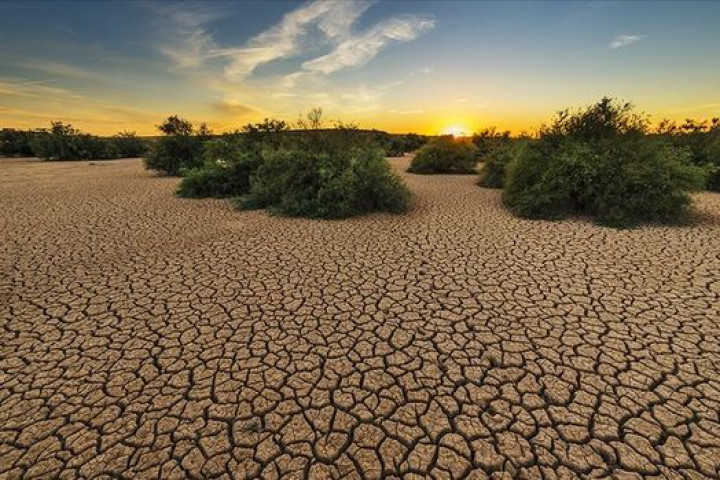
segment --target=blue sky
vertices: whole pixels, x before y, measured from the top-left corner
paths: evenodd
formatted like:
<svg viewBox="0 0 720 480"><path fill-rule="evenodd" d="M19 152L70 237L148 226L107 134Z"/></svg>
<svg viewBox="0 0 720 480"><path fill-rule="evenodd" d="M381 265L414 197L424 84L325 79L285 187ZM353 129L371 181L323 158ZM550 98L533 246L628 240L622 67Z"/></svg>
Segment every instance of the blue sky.
<svg viewBox="0 0 720 480"><path fill-rule="evenodd" d="M0 126L40 127L54 120L66 120L87 131L106 134L128 129L149 135L164 116L175 113L208 123L221 132L270 115L290 120L312 107L323 107L326 117L394 131L438 132L455 125L469 132L488 125L530 132L559 108L586 105L605 94L633 101L656 119L719 116L720 107L720 2L487 2L483 1L263 2L36 2L0 2Z"/></svg>

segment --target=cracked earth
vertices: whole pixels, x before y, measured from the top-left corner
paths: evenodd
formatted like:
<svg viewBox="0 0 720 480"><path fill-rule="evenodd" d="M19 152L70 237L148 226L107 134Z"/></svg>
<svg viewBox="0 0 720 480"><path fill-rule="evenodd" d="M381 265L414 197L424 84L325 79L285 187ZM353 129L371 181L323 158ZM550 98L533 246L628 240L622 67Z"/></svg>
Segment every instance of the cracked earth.
<svg viewBox="0 0 720 480"><path fill-rule="evenodd" d="M140 161L50 163L0 159L0 250L3 272L0 282L0 478L440 478L719 478L720 472L720 194L703 193L696 197L704 222L687 228L645 227L627 232L601 228L580 219L555 223L515 219L502 206L497 191L476 188L474 176L404 176L417 197L413 211L405 216L375 215L343 221L314 221L268 217L264 212L235 212L224 201L176 199L172 194L178 179L158 178L144 172ZM408 160L392 160L402 170Z"/></svg>

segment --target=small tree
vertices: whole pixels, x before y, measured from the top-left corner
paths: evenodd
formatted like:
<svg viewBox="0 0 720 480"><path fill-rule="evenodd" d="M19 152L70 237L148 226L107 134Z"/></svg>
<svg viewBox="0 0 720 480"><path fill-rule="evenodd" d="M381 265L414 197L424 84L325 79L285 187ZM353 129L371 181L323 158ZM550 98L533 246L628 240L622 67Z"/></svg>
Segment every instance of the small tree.
<svg viewBox="0 0 720 480"><path fill-rule="evenodd" d="M152 145L144 159L146 168L153 170L165 175L179 175L183 170L195 168L201 166L203 161L204 142L213 134L204 123L196 130L190 121L180 118L176 114L167 118L157 129L164 135Z"/></svg>

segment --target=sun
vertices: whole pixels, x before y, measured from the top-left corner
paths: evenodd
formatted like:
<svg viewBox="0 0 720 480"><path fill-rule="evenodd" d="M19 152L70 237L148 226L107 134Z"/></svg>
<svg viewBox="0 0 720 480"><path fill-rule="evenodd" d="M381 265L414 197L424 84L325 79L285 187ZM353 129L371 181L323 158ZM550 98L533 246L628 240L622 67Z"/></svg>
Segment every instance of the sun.
<svg viewBox="0 0 720 480"><path fill-rule="evenodd" d="M467 135L468 130L464 126L457 124L446 127L441 133L443 135L451 135L454 137L462 137Z"/></svg>

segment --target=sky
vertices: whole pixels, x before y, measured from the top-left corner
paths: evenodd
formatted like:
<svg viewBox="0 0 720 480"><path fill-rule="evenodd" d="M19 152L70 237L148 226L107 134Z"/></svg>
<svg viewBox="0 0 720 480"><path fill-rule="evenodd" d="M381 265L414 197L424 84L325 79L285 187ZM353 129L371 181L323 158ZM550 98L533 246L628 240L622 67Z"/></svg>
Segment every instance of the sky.
<svg viewBox="0 0 720 480"><path fill-rule="evenodd" d="M471 1L278 1L170 2L5 0L0 6L0 127L39 128L59 119L92 134L110 135L123 130L151 136L164 118L175 113L196 122L206 122L217 132L229 131L270 116L294 123L301 113L318 106L329 123L335 120L395 132L441 133L452 130L468 134L491 125L517 133L534 131L558 109L588 105L606 95L632 102L654 120L720 117L720 1L691 2Z"/></svg>

